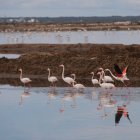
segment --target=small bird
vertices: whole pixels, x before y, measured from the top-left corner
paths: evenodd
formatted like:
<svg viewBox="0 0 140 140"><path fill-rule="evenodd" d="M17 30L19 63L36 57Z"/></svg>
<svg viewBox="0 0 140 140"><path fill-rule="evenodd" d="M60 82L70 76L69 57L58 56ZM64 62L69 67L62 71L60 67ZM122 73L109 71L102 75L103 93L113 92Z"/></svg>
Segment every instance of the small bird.
<svg viewBox="0 0 140 140"><path fill-rule="evenodd" d="M57 77L53 76L50 76L50 68L48 68L49 73L48 76L48 81L52 83L53 87L54 87L56 82L58 81Z"/></svg>
<svg viewBox="0 0 140 140"><path fill-rule="evenodd" d="M28 78L23 78L22 75L22 69L21 68L19 69L20 73L20 81L24 84L24 88L25 88L25 84L30 83L32 80ZM29 86L30 86L30 85L29 84Z"/></svg>

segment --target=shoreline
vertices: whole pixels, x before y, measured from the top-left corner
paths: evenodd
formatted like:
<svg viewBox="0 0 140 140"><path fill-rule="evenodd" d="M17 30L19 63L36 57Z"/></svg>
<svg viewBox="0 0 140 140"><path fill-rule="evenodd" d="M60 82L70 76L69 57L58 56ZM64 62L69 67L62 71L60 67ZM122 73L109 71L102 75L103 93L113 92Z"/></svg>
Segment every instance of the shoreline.
<svg viewBox="0 0 140 140"><path fill-rule="evenodd" d="M118 24L112 23L45 23L11 23L0 23L0 32L31 32L35 31L37 32L41 32L62 31L107 31L114 30L112 31L129 30L140 30L140 25L135 23L131 24L133 23L128 24L122 23Z"/></svg>
<svg viewBox="0 0 140 140"><path fill-rule="evenodd" d="M114 74L114 63L117 63L122 69L128 65L129 65L127 75L130 79L129 86L132 87L136 87L140 86L140 72L139 74L140 69L139 64L140 66L140 45L133 45L111 44L62 44L58 45L50 44L16 44L11 45L7 44L8 45L0 45L0 53L4 53L21 54L19 58L14 59L0 58L0 75L5 75L5 77L0 77L0 83L5 83L11 80L10 84L21 85L19 78L18 80L19 73L18 69L21 68L23 69L23 76L32 76L29 78L33 78L32 86L49 86L50 84L47 79L48 72L47 70L48 66L51 70L51 75L59 77L58 86L62 87L63 86L68 86L62 81L61 77L62 69L58 67L61 63L65 65L65 76L69 76L73 73L75 73L77 78L77 82L85 85L91 87L93 86L91 82L91 77L90 73L93 71L97 73L98 68L103 67L104 69L109 68ZM121 87L123 83L117 82L114 84L118 87ZM10 78L10 75L8 78L8 74L11 75L16 75L16 77ZM45 79L39 78L41 74ZM95 78L99 78L96 74Z"/></svg>

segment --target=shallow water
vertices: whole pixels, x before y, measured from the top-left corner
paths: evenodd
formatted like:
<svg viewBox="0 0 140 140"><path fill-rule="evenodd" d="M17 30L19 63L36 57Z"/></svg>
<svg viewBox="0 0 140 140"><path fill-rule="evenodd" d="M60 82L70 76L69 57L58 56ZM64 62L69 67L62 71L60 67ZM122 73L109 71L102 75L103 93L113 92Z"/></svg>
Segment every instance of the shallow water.
<svg viewBox="0 0 140 140"><path fill-rule="evenodd" d="M110 139L117 140L117 139L121 140L128 139L126 140L138 139L140 136L139 132L140 126L140 122L139 118L140 114L140 88L128 88L130 89L122 88L118 88L111 92L102 91L100 88L87 88L82 92L78 92L71 89L65 88L57 88L55 91L50 88L33 88L25 92L24 93L23 87L14 87L7 85L3 86L0 86L0 118L1 122L0 131L0 139L5 140L13 139L16 140L55 140L91 140L95 139L102 140L102 139L106 140ZM132 124L124 117L121 118L120 123L116 127L114 120L117 106L126 104L130 117Z"/></svg>
<svg viewBox="0 0 140 140"><path fill-rule="evenodd" d="M0 58L4 58L3 57L10 59L15 59L20 57L20 55L18 54L0 54Z"/></svg>
<svg viewBox="0 0 140 140"><path fill-rule="evenodd" d="M35 43L39 43L58 44L72 44L83 43L87 43L112 44L140 44L140 31L138 30L136 31L77 31L53 32L18 32L6 33L0 32L0 44L11 44L26 43L30 43L28 44Z"/></svg>

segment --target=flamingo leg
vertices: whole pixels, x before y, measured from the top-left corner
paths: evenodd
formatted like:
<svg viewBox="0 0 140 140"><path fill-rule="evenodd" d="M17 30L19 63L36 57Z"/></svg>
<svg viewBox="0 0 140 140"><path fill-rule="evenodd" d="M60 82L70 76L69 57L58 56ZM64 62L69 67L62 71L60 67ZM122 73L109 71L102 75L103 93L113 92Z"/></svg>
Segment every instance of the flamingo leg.
<svg viewBox="0 0 140 140"><path fill-rule="evenodd" d="M24 92L26 89L26 87L24 82Z"/></svg>
<svg viewBox="0 0 140 140"><path fill-rule="evenodd" d="M31 84L29 82L28 87L29 90L31 88Z"/></svg>

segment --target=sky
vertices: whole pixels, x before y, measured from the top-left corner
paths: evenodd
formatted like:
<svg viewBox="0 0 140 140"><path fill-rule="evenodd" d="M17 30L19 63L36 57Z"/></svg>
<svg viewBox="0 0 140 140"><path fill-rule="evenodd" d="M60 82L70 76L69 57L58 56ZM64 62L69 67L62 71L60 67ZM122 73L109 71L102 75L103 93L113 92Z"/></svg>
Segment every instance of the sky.
<svg viewBox="0 0 140 140"><path fill-rule="evenodd" d="M115 15L122 16L135 16L140 15L140 0L0 0L0 17L29 17L33 16L36 17L48 17L73 16L85 16L83 17L92 16L117 16Z"/></svg>

